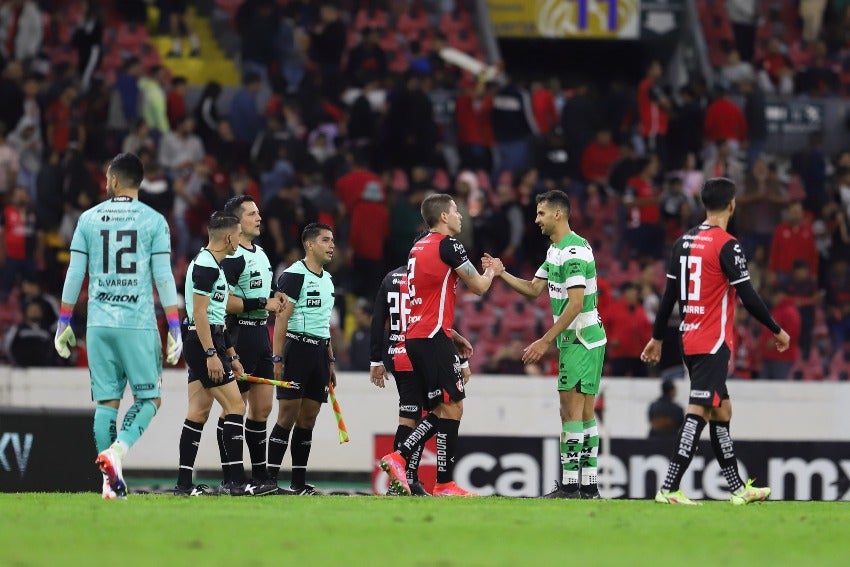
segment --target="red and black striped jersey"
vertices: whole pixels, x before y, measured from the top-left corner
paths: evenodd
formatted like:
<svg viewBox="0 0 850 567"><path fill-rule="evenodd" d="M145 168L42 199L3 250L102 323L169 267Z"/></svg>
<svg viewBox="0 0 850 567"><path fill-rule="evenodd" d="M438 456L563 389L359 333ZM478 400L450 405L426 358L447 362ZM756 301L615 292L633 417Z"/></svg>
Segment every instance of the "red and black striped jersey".
<svg viewBox="0 0 850 567"><path fill-rule="evenodd" d="M720 227L703 224L690 230L677 240L673 248L666 277L677 281L679 289L678 300L682 321L680 325L684 355L715 353L725 343L733 353L733 325L736 296L734 285L750 279L746 258L738 241L731 235Z"/></svg>

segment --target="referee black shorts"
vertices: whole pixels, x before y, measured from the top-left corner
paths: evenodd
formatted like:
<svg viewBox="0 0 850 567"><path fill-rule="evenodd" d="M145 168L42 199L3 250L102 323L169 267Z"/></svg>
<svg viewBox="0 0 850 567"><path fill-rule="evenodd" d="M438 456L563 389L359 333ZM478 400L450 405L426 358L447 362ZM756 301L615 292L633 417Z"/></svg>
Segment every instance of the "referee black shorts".
<svg viewBox="0 0 850 567"><path fill-rule="evenodd" d="M244 319L232 321L239 327L235 349L240 358L241 363L246 373L259 377L268 379L273 378L273 369L271 343L266 322L261 320L248 320ZM248 392L254 384L246 381L238 381L240 392Z"/></svg>
<svg viewBox="0 0 850 567"><path fill-rule="evenodd" d="M280 400L310 399L320 403L327 403L330 377L328 346L328 340L287 333L283 356L283 380L298 383L299 388L276 388L276 397Z"/></svg>
<svg viewBox="0 0 850 567"><path fill-rule="evenodd" d="M194 328L184 326L183 331L184 343L183 355L186 361L188 369L188 383L199 380L205 389L218 387L235 380L235 376L232 370L226 350L223 326L213 326L212 333L213 344L223 365L224 371L224 379L220 382L215 382L209 378L207 368L207 355Z"/></svg>
<svg viewBox="0 0 850 567"><path fill-rule="evenodd" d="M464 386L460 368L460 358L457 350L451 339L442 332L438 332L433 338L415 339L406 339L407 353L413 366L418 386L427 410L433 410L441 404L453 401L462 401L465 397Z"/></svg>

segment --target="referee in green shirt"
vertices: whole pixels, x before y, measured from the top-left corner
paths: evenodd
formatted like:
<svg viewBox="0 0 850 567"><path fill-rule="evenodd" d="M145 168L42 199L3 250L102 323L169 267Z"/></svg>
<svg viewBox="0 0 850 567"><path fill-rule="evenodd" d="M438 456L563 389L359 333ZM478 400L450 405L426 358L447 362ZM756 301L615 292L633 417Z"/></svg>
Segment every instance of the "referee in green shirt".
<svg viewBox="0 0 850 567"><path fill-rule="evenodd" d="M296 382L299 387L286 389L277 388L279 407L277 422L269 436L268 465L270 478L276 479L287 445L292 444L292 474L289 494L302 495L316 494L314 487L306 483L306 469L312 441L312 432L322 404L327 402L329 384L335 385L334 357L330 340L330 320L334 302L334 285L332 277L324 268L334 257L334 236L331 228L326 224L311 223L302 232L302 243L305 250L305 258L288 267L277 281L277 289L289 297L276 318L273 343L274 379Z"/></svg>

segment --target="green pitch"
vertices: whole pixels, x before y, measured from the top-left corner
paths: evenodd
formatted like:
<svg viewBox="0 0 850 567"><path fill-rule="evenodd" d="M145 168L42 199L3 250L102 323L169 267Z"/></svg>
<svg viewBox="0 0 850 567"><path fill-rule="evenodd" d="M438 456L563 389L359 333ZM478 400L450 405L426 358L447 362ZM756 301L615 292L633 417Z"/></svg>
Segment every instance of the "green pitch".
<svg viewBox="0 0 850 567"><path fill-rule="evenodd" d="M847 565L846 527L850 521L850 507L847 503L770 502L738 508L716 501L694 508L665 506L646 501L550 501L499 498L441 499L343 496L239 498L225 497L185 498L157 495L131 495L127 501L102 501L98 494L0 494L0 566L97 565L106 567L227 566L336 566L425 567L598 565L729 565Z"/></svg>

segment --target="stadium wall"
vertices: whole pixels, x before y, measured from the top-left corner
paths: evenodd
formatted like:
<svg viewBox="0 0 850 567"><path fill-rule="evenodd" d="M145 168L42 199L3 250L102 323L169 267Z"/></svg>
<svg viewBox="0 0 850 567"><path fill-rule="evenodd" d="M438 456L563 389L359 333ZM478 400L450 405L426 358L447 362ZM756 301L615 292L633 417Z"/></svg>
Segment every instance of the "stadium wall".
<svg viewBox="0 0 850 567"><path fill-rule="evenodd" d="M735 405L734 429L735 439L743 441L845 441L850 422L850 383L811 383L747 381L732 381L729 386ZM367 373L339 373L338 397L351 438L349 443L339 446L335 420L329 407L319 416L311 457L311 469L318 471L368 473L373 467L373 439L376 434L393 434L397 420L397 399L394 383L380 390L371 385ZM557 401L552 380L528 377L474 377L469 385L461 436L530 437L550 437L559 430ZM17 408L45 408L44 416L59 415L59 410L92 410L86 370L0 367L0 406ZM124 466L129 470L172 470L177 466L178 439L186 408L186 371L168 369L163 376L163 403L158 415L147 432L133 449ZM645 438L648 430L647 407L660 393L658 380L605 378L602 387L604 402L603 426L607 437L624 440ZM197 469L218 469L218 454L214 438L215 409L206 428L198 456ZM678 402L686 404L687 388L679 388ZM78 439L80 447L90 448L91 436ZM0 425L0 436L12 425L8 420ZM129 407L129 397L122 407Z"/></svg>

